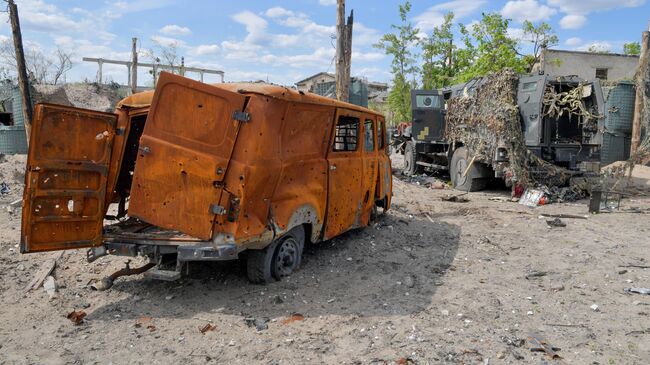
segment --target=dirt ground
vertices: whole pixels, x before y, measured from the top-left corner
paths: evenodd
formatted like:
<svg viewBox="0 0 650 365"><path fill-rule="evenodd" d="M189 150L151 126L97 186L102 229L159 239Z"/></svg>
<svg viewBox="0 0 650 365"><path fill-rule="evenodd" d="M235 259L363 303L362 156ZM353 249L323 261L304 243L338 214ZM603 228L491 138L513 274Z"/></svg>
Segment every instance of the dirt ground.
<svg viewBox="0 0 650 365"><path fill-rule="evenodd" d="M6 181L12 191L0 199L0 364L385 364L650 364L650 296L624 292L625 287L650 287L650 265L648 196L624 200L622 211L576 219L564 219L566 227L549 228L541 213L587 214L587 201L531 208L490 198L509 198L508 191L471 193L467 203L443 202L440 197L458 192L432 189L401 178L398 170L395 174L393 207L373 227L348 233L331 241L307 247L302 269L289 279L266 286L250 285L238 262L191 265L189 277L177 282L152 281L139 276L120 278L109 292L91 291L87 284L120 268L127 259L107 256L89 265L82 250L65 252L54 271L58 292L51 300L43 288L26 292L25 287L53 253L20 255L18 245L20 234L20 207L9 213L6 204L21 197L24 156L6 156L0 159L0 182ZM539 352L532 352L526 339L531 331L546 339L563 359L552 359ZM82 324L76 326L65 316L74 309L88 313ZM203 334L198 329L210 323L217 327Z"/></svg>

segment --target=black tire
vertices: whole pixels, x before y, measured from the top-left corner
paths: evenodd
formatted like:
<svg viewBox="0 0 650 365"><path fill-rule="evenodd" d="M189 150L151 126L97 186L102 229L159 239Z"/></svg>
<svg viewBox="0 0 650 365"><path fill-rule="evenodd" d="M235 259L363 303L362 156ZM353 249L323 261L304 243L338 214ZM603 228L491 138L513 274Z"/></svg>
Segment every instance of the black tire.
<svg viewBox="0 0 650 365"><path fill-rule="evenodd" d="M302 225L293 229L261 250L252 250L248 251L247 266L247 275L250 282L257 284L266 284L278 280L293 273L300 267L302 254L304 247L304 230Z"/></svg>
<svg viewBox="0 0 650 365"><path fill-rule="evenodd" d="M408 176L412 176L416 175L419 171L419 167L416 162L417 162L417 153L414 144L410 141L405 143L404 162L404 174Z"/></svg>
<svg viewBox="0 0 650 365"><path fill-rule="evenodd" d="M450 163L450 175L454 188L458 190L471 192L483 190L488 185L490 174L490 168L483 163L475 162L468 168L469 162L467 149L464 147L460 147L454 151L454 153Z"/></svg>

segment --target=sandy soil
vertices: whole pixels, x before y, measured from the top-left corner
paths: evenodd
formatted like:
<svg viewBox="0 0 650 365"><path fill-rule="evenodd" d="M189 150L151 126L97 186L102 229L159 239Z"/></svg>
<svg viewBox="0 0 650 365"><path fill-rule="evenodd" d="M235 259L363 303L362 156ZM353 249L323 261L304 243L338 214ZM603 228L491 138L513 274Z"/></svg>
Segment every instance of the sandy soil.
<svg viewBox="0 0 650 365"><path fill-rule="evenodd" d="M17 251L20 233L20 211L8 212L5 205L20 195L24 157L7 156L0 161L0 180L10 184L11 196L0 196L0 364L258 364L408 364L543 364L650 364L650 296L625 293L625 287L650 287L650 270L623 265L650 266L649 238L650 215L626 210L579 219L565 219L565 228L549 228L540 213L587 214L587 201L529 209L514 203L488 199L509 196L505 191L471 193L467 203L442 202L440 198L454 191L432 189L395 178L393 208L372 227L348 233L334 240L307 248L302 269L293 278L267 286L250 285L238 263L192 265L188 278L173 283L152 281L139 276L121 278L109 292L90 291L88 281L105 276L122 266L126 258L105 257L92 264L85 263L83 250L65 252L54 273L59 292L52 300L42 288L26 293L24 289L39 269L54 253L22 255ZM564 360L552 360L537 352L531 352L525 338L532 331L546 338ZM624 201L623 208L650 207L650 198L642 197ZM74 309L88 313L83 323L76 326L65 316ZM254 318L269 328L259 330L246 324L246 318ZM217 328L202 335L198 328L212 322ZM304 320L285 322L294 312L304 315Z"/></svg>

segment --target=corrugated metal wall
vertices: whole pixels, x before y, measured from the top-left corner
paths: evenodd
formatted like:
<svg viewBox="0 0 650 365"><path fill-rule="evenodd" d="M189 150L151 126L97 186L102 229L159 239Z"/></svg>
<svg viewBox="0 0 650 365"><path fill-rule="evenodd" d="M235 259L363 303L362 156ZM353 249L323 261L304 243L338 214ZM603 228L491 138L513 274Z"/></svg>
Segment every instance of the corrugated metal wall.
<svg viewBox="0 0 650 365"><path fill-rule="evenodd" d="M623 161L629 158L631 141L632 123L634 112L635 88L633 82L622 81L608 91L605 107L606 120L605 121L605 130L603 138L603 145L601 151L601 164L606 165L616 161Z"/></svg>
<svg viewBox="0 0 650 365"><path fill-rule="evenodd" d="M7 154L23 154L27 153L27 143L22 106L22 97L21 99L19 88L14 87L12 93L12 105L14 126L0 126L0 153Z"/></svg>

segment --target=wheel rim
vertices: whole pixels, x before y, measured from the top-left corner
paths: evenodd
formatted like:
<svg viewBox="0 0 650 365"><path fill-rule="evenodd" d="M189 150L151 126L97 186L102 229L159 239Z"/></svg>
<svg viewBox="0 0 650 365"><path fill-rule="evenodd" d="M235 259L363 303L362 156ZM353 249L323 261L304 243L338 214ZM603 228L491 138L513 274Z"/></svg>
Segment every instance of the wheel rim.
<svg viewBox="0 0 650 365"><path fill-rule="evenodd" d="M460 186L466 183L467 177L464 173L467 168L467 162L465 159L461 159L457 161L456 166L456 186Z"/></svg>
<svg viewBox="0 0 650 365"><path fill-rule="evenodd" d="M275 270L278 276L282 277L290 275L296 268L299 261L299 257L298 256L299 252L298 248L298 244L293 237L290 237L284 240L283 240L278 249L275 262Z"/></svg>

